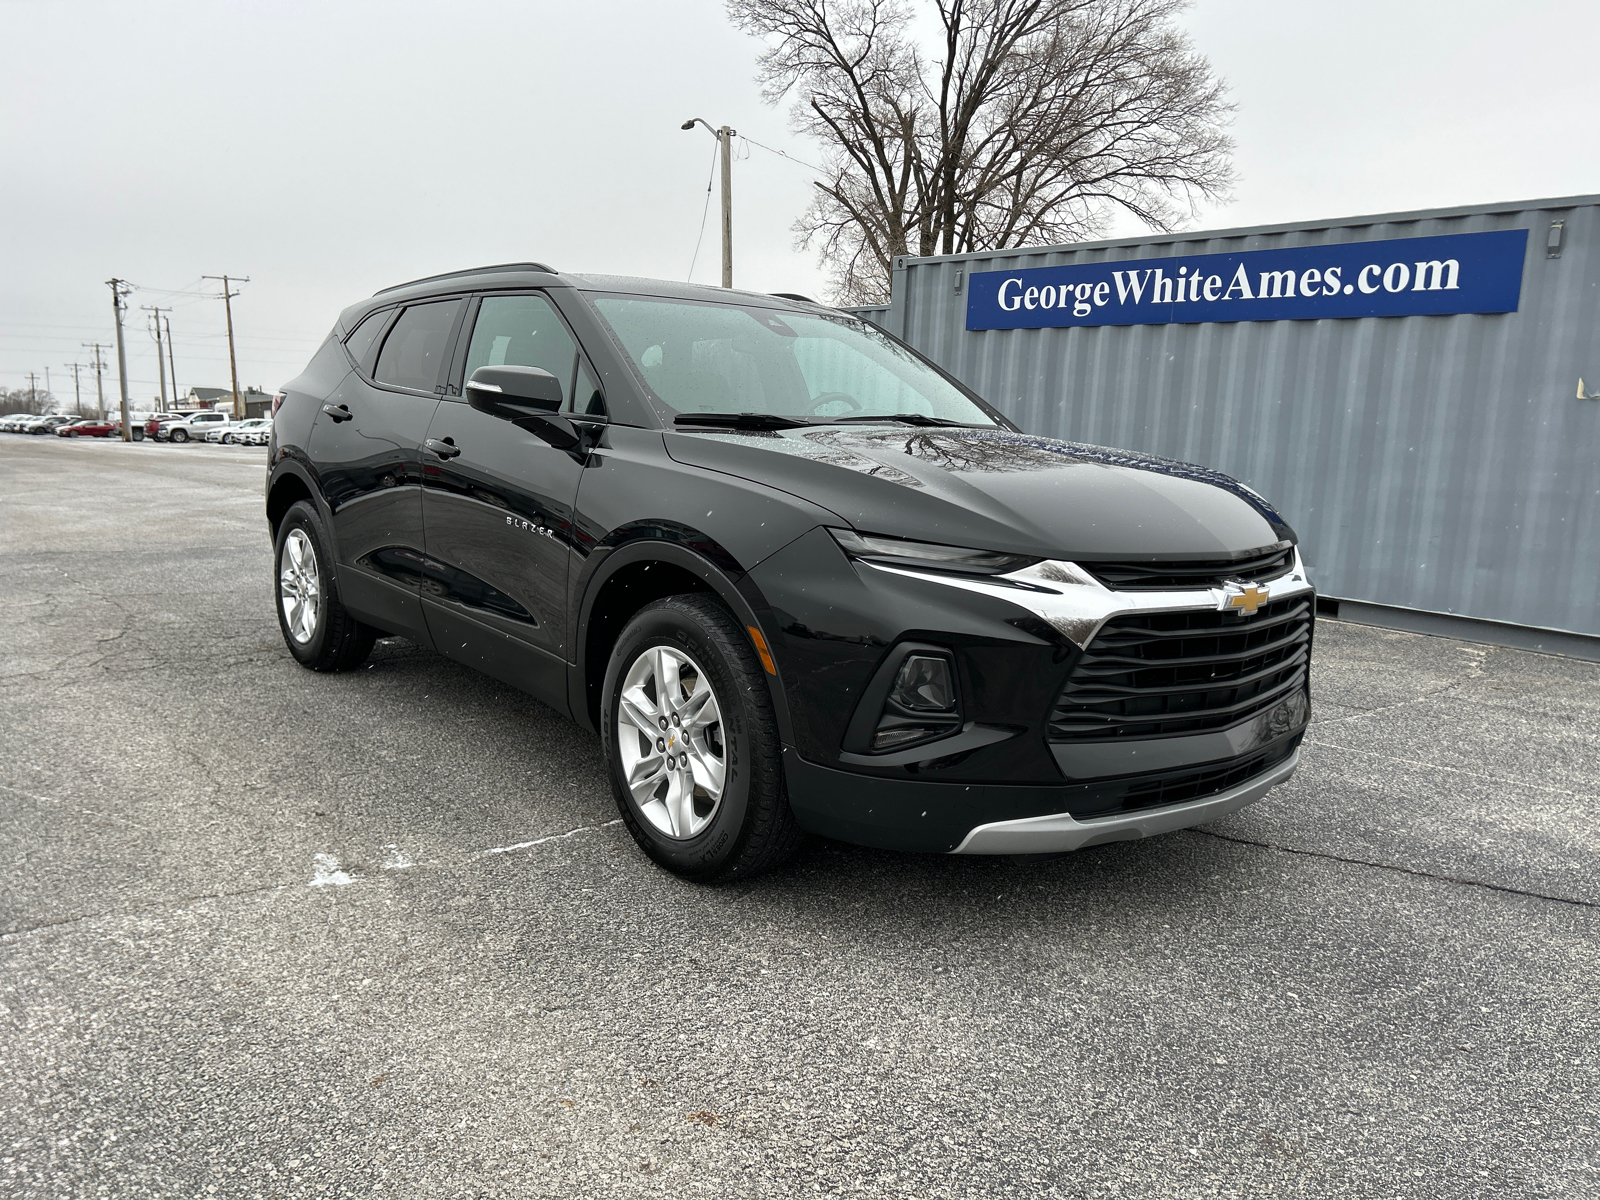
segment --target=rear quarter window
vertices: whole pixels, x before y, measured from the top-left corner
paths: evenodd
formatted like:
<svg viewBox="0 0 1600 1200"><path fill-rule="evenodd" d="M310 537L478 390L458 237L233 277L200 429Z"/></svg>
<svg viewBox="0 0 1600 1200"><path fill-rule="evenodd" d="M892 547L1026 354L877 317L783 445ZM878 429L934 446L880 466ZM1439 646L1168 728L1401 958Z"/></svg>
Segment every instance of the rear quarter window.
<svg viewBox="0 0 1600 1200"><path fill-rule="evenodd" d="M368 315L344 341L345 348L351 359L362 373L371 376L377 339L394 310L386 308Z"/></svg>

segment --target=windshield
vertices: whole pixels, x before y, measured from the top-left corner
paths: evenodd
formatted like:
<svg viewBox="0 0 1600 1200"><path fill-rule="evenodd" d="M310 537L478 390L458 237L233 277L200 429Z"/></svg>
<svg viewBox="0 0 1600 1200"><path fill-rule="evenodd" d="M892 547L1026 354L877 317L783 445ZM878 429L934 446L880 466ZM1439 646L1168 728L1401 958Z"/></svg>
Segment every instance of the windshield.
<svg viewBox="0 0 1600 1200"><path fill-rule="evenodd" d="M677 413L758 413L820 423L878 418L893 419L897 414L993 428L998 422L935 370L884 334L854 318L715 303L603 295L589 297L657 396Z"/></svg>

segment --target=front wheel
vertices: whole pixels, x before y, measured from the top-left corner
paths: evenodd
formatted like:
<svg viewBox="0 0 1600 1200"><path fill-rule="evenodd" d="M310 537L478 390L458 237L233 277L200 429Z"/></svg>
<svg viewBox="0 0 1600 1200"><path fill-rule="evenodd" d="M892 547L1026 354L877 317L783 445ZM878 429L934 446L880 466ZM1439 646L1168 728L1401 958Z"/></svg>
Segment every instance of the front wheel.
<svg viewBox="0 0 1600 1200"><path fill-rule="evenodd" d="M377 631L356 619L339 602L330 544L314 506L302 500L291 507L281 523L275 547L279 625L291 654L305 667L319 671L346 671L360 664L370 654Z"/></svg>
<svg viewBox="0 0 1600 1200"><path fill-rule="evenodd" d="M603 688L602 737L618 808L634 839L655 862L679 875L702 882L719 882L756 875L781 863L798 845L802 836L788 803L782 772L780 740L765 677L743 629L726 608L713 597L697 594L670 597L645 607L629 622L612 650Z"/></svg>
<svg viewBox="0 0 1600 1200"><path fill-rule="evenodd" d="M235 440L232 434L226 434L221 439L222 443L232 445Z"/></svg>
<svg viewBox="0 0 1600 1200"><path fill-rule="evenodd" d="M189 440L189 435L187 431L182 429L176 429L171 432L170 439L172 442L180 444L185 443Z"/></svg>

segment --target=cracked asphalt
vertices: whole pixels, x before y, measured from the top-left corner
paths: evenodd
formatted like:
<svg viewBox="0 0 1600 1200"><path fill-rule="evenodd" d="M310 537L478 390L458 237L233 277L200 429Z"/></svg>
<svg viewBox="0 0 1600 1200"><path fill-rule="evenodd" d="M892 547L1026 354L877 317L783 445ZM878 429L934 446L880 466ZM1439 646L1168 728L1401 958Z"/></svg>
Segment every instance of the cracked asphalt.
<svg viewBox="0 0 1600 1200"><path fill-rule="evenodd" d="M381 643L364 670L327 678L302 671L283 649L273 615L260 451L0 437L0 1004L0 1194L10 1197L634 1196L1590 1198L1600 1193L1600 665L1325 621L1317 629L1314 723L1299 776L1255 807L1205 829L1039 861L896 855L816 841L776 876L715 891L678 882L643 859L616 820L594 740L526 697L400 640Z"/></svg>

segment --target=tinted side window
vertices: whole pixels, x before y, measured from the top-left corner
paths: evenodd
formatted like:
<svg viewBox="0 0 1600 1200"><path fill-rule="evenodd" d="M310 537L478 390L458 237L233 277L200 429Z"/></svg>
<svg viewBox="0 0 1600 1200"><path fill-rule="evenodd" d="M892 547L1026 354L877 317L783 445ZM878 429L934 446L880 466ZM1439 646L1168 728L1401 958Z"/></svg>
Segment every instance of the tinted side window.
<svg viewBox="0 0 1600 1200"><path fill-rule="evenodd" d="M404 311L384 341L373 376L380 383L431 393L438 384L449 337L461 302L452 300L411 306Z"/></svg>
<svg viewBox="0 0 1600 1200"><path fill-rule="evenodd" d="M346 349L357 366L365 373L371 374L372 360L373 343L392 313L393 309L384 309L367 316L345 340Z"/></svg>
<svg viewBox="0 0 1600 1200"><path fill-rule="evenodd" d="M469 380L476 368L487 365L513 365L537 367L549 372L561 383L564 398L570 396L576 349L575 343L551 304L540 296L498 296L483 298L474 327L465 365L465 378Z"/></svg>

